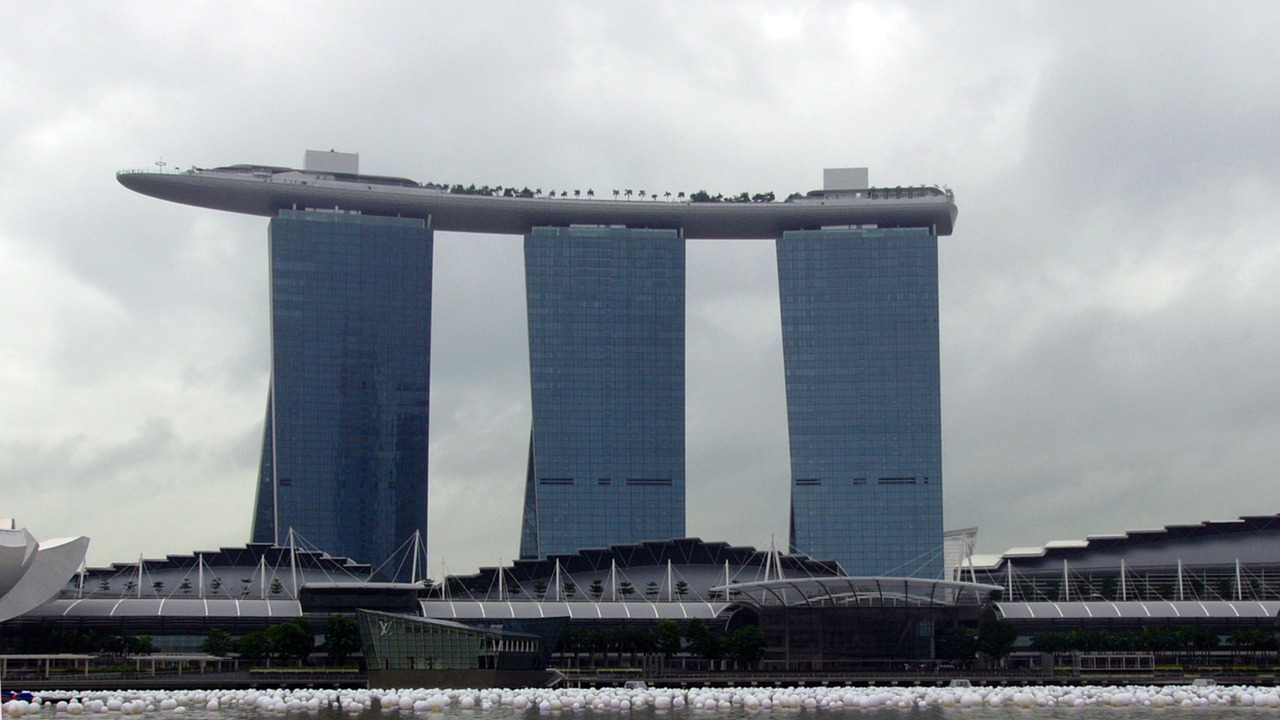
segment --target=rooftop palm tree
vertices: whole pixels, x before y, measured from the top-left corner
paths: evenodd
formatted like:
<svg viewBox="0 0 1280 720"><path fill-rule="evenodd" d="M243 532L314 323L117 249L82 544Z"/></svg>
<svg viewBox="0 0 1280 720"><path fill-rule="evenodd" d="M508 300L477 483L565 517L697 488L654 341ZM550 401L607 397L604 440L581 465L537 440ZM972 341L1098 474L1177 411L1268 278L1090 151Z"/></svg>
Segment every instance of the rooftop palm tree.
<svg viewBox="0 0 1280 720"><path fill-rule="evenodd" d="M625 197L629 200L630 200L634 192L630 189L626 189L624 192Z"/></svg>

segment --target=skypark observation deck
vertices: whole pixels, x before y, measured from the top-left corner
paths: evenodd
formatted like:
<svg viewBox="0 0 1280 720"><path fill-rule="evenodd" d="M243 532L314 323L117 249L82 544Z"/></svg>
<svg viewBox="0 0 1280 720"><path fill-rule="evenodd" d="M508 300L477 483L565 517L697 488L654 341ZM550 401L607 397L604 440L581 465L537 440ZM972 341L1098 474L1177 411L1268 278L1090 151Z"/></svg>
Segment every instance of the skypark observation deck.
<svg viewBox="0 0 1280 720"><path fill-rule="evenodd" d="M815 190L800 198L769 202L709 202L550 197L514 197L457 193L405 179L347 173L316 172L266 166L234 166L213 169L121 171L116 177L122 185L141 194L188 205L270 217L285 209L333 209L370 215L422 218L433 230L523 235L535 227L604 226L677 230L687 239L776 239L787 231L843 227L926 228L936 236L951 235L958 210L949 192L933 187Z"/></svg>

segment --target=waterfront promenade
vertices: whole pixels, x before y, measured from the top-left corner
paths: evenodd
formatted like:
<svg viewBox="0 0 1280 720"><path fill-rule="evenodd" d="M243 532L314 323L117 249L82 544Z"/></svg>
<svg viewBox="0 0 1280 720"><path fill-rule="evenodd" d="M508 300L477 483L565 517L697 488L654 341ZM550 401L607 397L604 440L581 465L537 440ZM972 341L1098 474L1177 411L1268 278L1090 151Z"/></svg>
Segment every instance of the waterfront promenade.
<svg viewBox="0 0 1280 720"><path fill-rule="evenodd" d="M672 688L839 687L943 687L965 679L975 685L998 687L1070 686L1178 686L1209 678L1221 685L1276 686L1276 673L1268 669L1258 672L1206 668L1199 671L1172 670L1143 673L1086 674L1046 676L1040 673L1011 671L882 672L839 673L685 672L649 676L633 673L598 672L565 674L557 686L572 688L599 688L622 687L627 681L641 680L649 685ZM114 689L159 690L227 689L250 690L323 688L336 689L362 689L368 687L364 672L354 669L305 668L301 669L257 669L246 671L188 672L165 671L128 673L8 673L0 681L0 685L9 690L51 691L74 691Z"/></svg>

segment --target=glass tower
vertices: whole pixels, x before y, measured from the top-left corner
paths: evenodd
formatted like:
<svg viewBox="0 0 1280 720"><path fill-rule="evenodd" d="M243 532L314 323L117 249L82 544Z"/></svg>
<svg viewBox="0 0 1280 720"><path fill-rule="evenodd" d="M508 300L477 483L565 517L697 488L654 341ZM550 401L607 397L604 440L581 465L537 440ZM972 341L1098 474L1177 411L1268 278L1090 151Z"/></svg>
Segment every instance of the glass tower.
<svg viewBox="0 0 1280 720"><path fill-rule="evenodd" d="M422 220L284 209L269 223L272 363L261 467L252 535L254 542L285 543L290 528L322 551L377 565L383 563L416 531L427 532L428 415L432 259L433 237Z"/></svg>
<svg viewBox="0 0 1280 720"><path fill-rule="evenodd" d="M525 239L525 252L533 423L526 483L520 557L535 558L613 544L682 537L685 531L685 241L672 230L577 227L573 228L535 228Z"/></svg>
<svg viewBox="0 0 1280 720"><path fill-rule="evenodd" d="M848 575L903 575L938 578L942 570L942 497L937 238L926 229L848 229L786 232L777 244L791 464L790 550L839 561Z"/></svg>

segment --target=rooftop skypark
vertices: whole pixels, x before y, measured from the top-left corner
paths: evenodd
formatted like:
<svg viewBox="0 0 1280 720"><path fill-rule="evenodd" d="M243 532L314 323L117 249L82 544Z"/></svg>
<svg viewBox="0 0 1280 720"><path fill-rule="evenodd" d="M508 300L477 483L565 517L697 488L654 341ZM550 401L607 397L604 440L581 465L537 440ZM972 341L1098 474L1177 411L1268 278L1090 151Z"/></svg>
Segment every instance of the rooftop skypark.
<svg viewBox="0 0 1280 720"><path fill-rule="evenodd" d="M832 186L777 200L773 192L713 195L704 190L688 193L611 190L612 200L597 197L593 189L548 191L523 187L423 184L409 179L358 174L354 165L336 169L296 169L258 165L237 165L215 168L172 171L163 168L123 171L116 176L123 185L142 194L185 204L270 217L285 209L318 209L425 219L433 230L526 235L533 227L603 226L678 230L689 239L768 239L781 237L783 232L837 227L926 228L938 235L951 234L957 212L950 189L927 186L883 188Z"/></svg>

